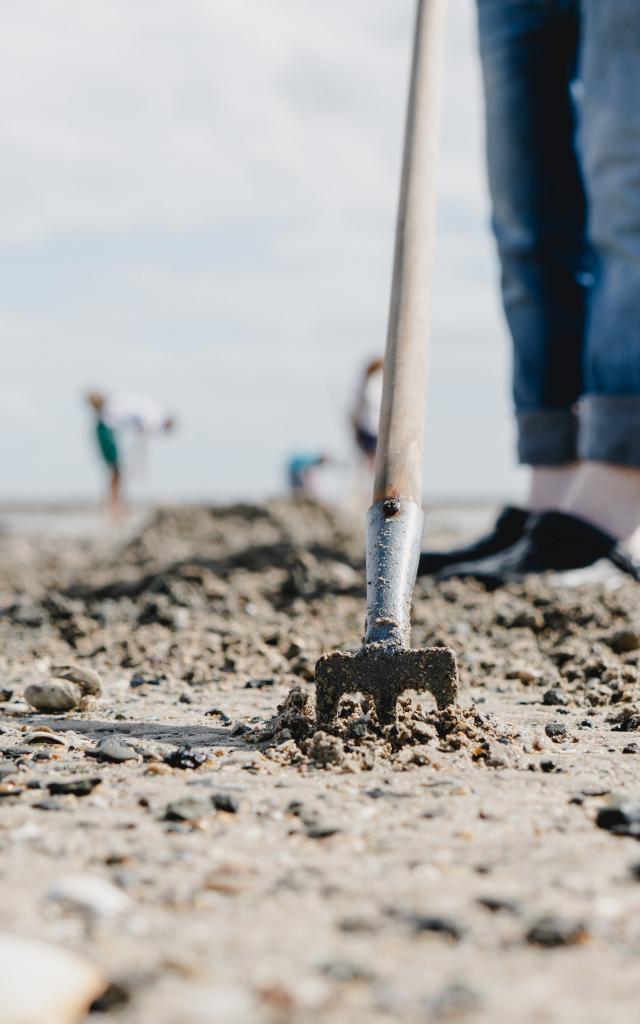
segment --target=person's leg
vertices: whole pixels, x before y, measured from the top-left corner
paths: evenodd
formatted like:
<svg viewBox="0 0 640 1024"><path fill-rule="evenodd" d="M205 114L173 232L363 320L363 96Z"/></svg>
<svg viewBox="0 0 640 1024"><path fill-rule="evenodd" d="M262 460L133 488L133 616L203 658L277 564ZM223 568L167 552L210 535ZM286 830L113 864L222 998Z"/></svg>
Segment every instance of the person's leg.
<svg viewBox="0 0 640 1024"><path fill-rule="evenodd" d="M583 90L580 140L589 206L589 234L594 254L594 285L590 299L585 348L585 395L580 405L580 455L586 460L565 499L563 509L584 517L620 540L630 536L640 524L640 4L639 0L583 0L583 32L581 76Z"/></svg>
<svg viewBox="0 0 640 1024"><path fill-rule="evenodd" d="M576 467L577 421L574 408L582 389L582 350L588 258L585 240L585 197L575 149L576 114L572 91L579 41L579 18L576 0L477 0L480 50L486 103L486 143L493 226L501 264L503 305L513 341L513 392L517 419L519 460L533 468L527 512L559 507ZM455 563L479 560L506 550L523 536L527 518L526 510L506 508L491 531L475 543L446 552L423 552L419 572L436 572Z"/></svg>
<svg viewBox="0 0 640 1024"><path fill-rule="evenodd" d="M520 462L536 467L566 466L576 461L577 422L574 408L582 389L582 351L587 286L588 254L585 238L585 197L576 151L576 114L572 88L576 69L579 38L579 9L575 0L478 0L480 49L486 100L486 145L494 230L501 264L503 305L513 341L513 390L518 430L518 451Z"/></svg>

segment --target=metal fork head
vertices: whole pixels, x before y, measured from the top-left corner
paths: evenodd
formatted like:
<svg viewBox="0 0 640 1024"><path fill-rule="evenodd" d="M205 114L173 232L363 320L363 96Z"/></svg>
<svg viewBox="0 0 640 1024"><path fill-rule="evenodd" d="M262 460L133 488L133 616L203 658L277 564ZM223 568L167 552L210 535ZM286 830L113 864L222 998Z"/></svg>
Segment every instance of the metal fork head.
<svg viewBox="0 0 640 1024"><path fill-rule="evenodd" d="M398 696L408 690L432 692L439 710L456 702L459 688L455 654L451 649L444 647L433 647L414 650L377 643L368 643L355 653L333 652L321 657L316 666L316 717L318 728L331 726L337 714L341 697L345 694L358 693L368 696L373 700L379 724L385 726L394 723Z"/></svg>

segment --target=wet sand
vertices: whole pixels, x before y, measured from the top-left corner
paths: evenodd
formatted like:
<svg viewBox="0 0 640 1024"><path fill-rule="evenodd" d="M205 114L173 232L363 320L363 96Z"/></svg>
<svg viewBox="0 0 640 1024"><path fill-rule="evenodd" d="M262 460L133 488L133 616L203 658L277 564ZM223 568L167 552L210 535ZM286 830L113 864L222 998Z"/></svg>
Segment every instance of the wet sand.
<svg viewBox="0 0 640 1024"><path fill-rule="evenodd" d="M46 535L13 522L0 538L0 868L2 879L0 931L40 938L78 951L101 967L112 986L93 1020L126 1024L437 1021L626 1023L637 1015L640 930L637 840L596 827L596 816L608 803L639 796L638 677L640 626L637 584L618 580L568 590L540 580L489 595L474 583L419 581L414 608L414 645L449 645L458 653L462 707L453 719L436 715L429 698L403 703L397 729L380 731L368 706L348 701L334 736L314 737L312 725L313 666L322 652L358 646L364 613L361 530L312 505L270 505L164 510L128 536L75 539L64 528ZM22 698L26 685L50 679L59 664L71 662L100 672L103 694L62 715L36 713ZM108 881L107 889L70 898L77 875ZM124 761L104 760L104 740L114 740ZM290 714L292 687L303 691L293 704L305 727L297 731ZM454 530L439 513L439 537L444 543ZM78 781L74 795L58 784Z"/></svg>

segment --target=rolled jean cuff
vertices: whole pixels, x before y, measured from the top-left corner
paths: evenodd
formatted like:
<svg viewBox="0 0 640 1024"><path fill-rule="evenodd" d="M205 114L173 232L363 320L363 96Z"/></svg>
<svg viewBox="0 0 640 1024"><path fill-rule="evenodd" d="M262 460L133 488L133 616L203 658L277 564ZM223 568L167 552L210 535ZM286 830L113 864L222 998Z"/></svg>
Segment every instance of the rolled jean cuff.
<svg viewBox="0 0 640 1024"><path fill-rule="evenodd" d="M555 466L574 462L577 458L578 419L575 411L571 408L524 411L517 412L518 444L518 458L520 463L533 466Z"/></svg>
<svg viewBox="0 0 640 1024"><path fill-rule="evenodd" d="M610 395L590 394L581 399L579 407L580 426L579 454L581 459L605 462L633 467L640 467L640 395Z"/></svg>

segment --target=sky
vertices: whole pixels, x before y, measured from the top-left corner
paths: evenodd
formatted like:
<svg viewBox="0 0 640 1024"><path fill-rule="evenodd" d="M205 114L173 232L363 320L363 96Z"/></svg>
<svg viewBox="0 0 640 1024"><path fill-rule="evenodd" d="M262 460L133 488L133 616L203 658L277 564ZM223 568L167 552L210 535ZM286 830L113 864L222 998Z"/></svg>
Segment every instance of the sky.
<svg viewBox="0 0 640 1024"><path fill-rule="evenodd" d="M282 489L284 464L293 451L327 451L346 464L352 456L347 419L361 364L384 349L414 0L40 0L21 0L5 6L0 44L0 321L0 500L94 498L103 484L83 395L87 388L149 392L175 408L180 430L155 442L148 471L133 484L138 497L152 500L259 498ZM514 467L509 390L509 348L498 299L498 273L491 239L482 146L482 105L472 0L450 0L446 63L425 458L425 494L428 499L515 496L523 481Z"/></svg>

